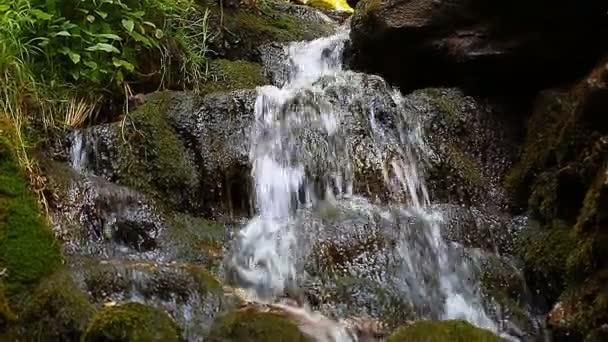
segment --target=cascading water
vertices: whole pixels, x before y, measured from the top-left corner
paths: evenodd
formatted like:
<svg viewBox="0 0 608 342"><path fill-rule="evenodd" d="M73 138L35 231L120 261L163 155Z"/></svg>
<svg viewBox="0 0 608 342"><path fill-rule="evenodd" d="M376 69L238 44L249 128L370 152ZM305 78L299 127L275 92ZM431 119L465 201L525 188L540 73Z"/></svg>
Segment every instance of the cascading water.
<svg viewBox="0 0 608 342"><path fill-rule="evenodd" d="M380 78L342 70L341 58L344 45L348 38L348 32L343 31L333 36L312 41L293 43L287 48L291 68L286 84L281 88L267 86L259 88L255 109L255 122L252 130L250 157L255 188L255 201L258 214L241 230L232 261L243 286L251 289L256 301L270 301L301 282L305 275L300 264L323 229L307 229L298 218L298 212L318 205L323 201L347 203L353 210L376 207L367 200L356 196L354 189L361 162L360 149L367 150L366 158L378 161L389 203L380 215L398 225L398 243L391 249L379 252L396 255L398 266L381 279L399 289L415 307L430 308L430 317L436 319L460 318L482 327L497 331L497 326L484 311L468 265L451 244L444 241L440 235L441 214L431 209L429 196L424 182L423 165L431 152L425 145L419 118L407 109L400 94L387 88ZM353 140L354 131L364 136L363 142ZM374 92L381 90L390 95L376 97Z"/></svg>

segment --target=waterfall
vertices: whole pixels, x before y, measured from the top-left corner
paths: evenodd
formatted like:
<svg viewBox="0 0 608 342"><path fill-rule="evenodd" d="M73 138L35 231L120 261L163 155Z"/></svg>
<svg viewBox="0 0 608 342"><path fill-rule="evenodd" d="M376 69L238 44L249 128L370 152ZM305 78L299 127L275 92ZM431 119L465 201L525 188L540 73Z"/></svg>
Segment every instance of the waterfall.
<svg viewBox="0 0 608 342"><path fill-rule="evenodd" d="M298 218L298 212L318 205L323 201L348 203L354 209L375 208L370 199L361 198L354 190L360 160L359 151L365 148L368 160L379 160L381 177L388 195L388 209L382 211L382 217L391 220L399 226L398 241L394 249L379 252L396 255L399 267L381 280L393 285L416 306L431 307L435 319L464 319L478 326L497 331L497 326L484 311L468 264L458 254L454 246L441 238L441 213L432 209L424 177L424 163L432 154L425 144L420 121L407 107L400 93L391 89L379 78L343 70L341 59L348 32L342 31L335 35L310 42L293 43L287 47L290 69L287 82L281 87L267 86L259 87L255 110L255 122L252 129L250 155L257 213L240 231L232 262L243 285L251 289L255 301L271 301L299 283L304 274L299 264L301 258L309 253L310 241L314 241L321 233L313 229L308 231ZM365 143L353 140L353 131L364 136Z"/></svg>

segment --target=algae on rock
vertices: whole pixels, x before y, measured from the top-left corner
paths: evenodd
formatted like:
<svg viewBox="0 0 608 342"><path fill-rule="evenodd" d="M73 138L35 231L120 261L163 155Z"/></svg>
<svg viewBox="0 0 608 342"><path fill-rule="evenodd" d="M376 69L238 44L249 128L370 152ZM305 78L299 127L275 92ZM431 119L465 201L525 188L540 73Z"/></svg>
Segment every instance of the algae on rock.
<svg viewBox="0 0 608 342"><path fill-rule="evenodd" d="M162 342L175 342L179 341L179 329L173 320L163 311L138 303L129 303L120 305L107 307L102 310L95 316L82 339L83 342L99 342L104 341L127 342L151 342L155 341Z"/></svg>
<svg viewBox="0 0 608 342"><path fill-rule="evenodd" d="M450 321L422 321L413 323L400 328L387 339L387 342L500 342L499 338L491 332L475 327L467 322L459 320L454 320Z"/></svg>
<svg viewBox="0 0 608 342"><path fill-rule="evenodd" d="M217 319L207 337L206 341L213 342L238 342L242 341L261 342L308 342L312 341L302 333L297 326L286 318L276 313L259 312L253 308L249 308L244 310L235 311Z"/></svg>
<svg viewBox="0 0 608 342"><path fill-rule="evenodd" d="M47 276L60 268L62 261L61 249L48 226L44 215L37 202L35 195L30 191L27 177L20 167L15 152L18 145L15 134L8 122L0 120L0 267L5 269L6 290L9 298L29 290Z"/></svg>

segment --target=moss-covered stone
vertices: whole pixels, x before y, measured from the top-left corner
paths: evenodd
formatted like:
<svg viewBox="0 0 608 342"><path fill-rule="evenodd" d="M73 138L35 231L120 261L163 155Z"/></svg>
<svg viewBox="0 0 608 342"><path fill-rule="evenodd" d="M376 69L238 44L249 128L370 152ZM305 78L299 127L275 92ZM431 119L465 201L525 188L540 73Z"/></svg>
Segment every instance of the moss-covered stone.
<svg viewBox="0 0 608 342"><path fill-rule="evenodd" d="M200 86L200 91L204 94L216 91L230 91L244 89L252 89L258 86L265 84L261 66L259 64L242 60L238 60L232 61L224 59L217 59L210 62L208 71L207 82Z"/></svg>
<svg viewBox="0 0 608 342"><path fill-rule="evenodd" d="M540 292L548 301L552 301L556 299L565 288L567 278L566 267L568 257L575 247L576 241L568 226L556 221L553 228L548 230L544 229L532 229L523 233L522 235L518 237L517 252L524 262L528 281L533 290Z"/></svg>
<svg viewBox="0 0 608 342"><path fill-rule="evenodd" d="M552 306L552 324L567 336L578 336L581 340L588 331L608 322L601 310L606 311L607 296L593 289L593 284L598 284L608 269L608 233L606 229L608 214L607 178L608 164L608 122L604 111L608 106L608 74L604 61L583 80L569 88L545 91L538 98L527 127L528 131L519 162L513 167L504 184L511 190L515 202L525 207L532 217L540 223L540 229L529 232L531 236L520 239L520 251L526 263L527 279L534 281L531 285L548 300L547 305ZM588 303L584 310L573 303ZM553 305L559 297L559 305Z"/></svg>
<svg viewBox="0 0 608 342"><path fill-rule="evenodd" d="M310 341L299 329L296 325L291 322L286 318L276 313L267 313L259 312L251 307L247 309L236 311L219 318L214 324L206 340L210 342L246 341L257 342L287 342Z"/></svg>
<svg viewBox="0 0 608 342"><path fill-rule="evenodd" d="M168 120L167 113L167 106L171 98L171 94L162 92L154 94L147 99L147 103L129 116L130 121L126 127L117 126L115 135L124 139L120 144L120 169L119 182L123 184L134 188L144 193L151 194L158 198L162 198L171 204L178 205L189 202L190 189L196 188L198 179L195 166L182 142Z"/></svg>
<svg viewBox="0 0 608 342"><path fill-rule="evenodd" d="M175 258L184 262L193 262L200 263L211 269L216 269L219 265L223 257L223 241L226 229L226 225L220 222L184 214L176 214L171 217L167 218L167 231L162 238L164 242L171 250L175 251Z"/></svg>
<svg viewBox="0 0 608 342"><path fill-rule="evenodd" d="M495 335L489 331L477 328L467 322L459 320L454 320L450 321L424 321L418 322L402 327L392 334L387 340L387 342L498 342L501 340Z"/></svg>
<svg viewBox="0 0 608 342"><path fill-rule="evenodd" d="M0 267L4 269L7 294L9 298L33 287L43 278L59 268L62 263L61 249L48 226L35 197L29 189L29 183L27 177L23 172L20 167L15 153L18 143L11 125L8 121L0 120Z"/></svg>
<svg viewBox="0 0 608 342"><path fill-rule="evenodd" d="M215 2L210 1L204 5L211 13L210 27L217 31L216 39L211 42L210 49L220 56L230 59L241 59L253 61L258 61L258 55L257 48L266 43L273 42L285 42L305 40L311 40L330 33L334 30L330 24L325 22L309 10L288 4L271 1L259 3L259 8L254 9L234 8L224 8L223 13L224 24L222 31L220 23L220 10Z"/></svg>
<svg viewBox="0 0 608 342"><path fill-rule="evenodd" d="M4 330L15 322L17 318L10 306L7 298L5 292L4 284L0 282L0 331Z"/></svg>
<svg viewBox="0 0 608 342"><path fill-rule="evenodd" d="M124 342L145 342L149 341L170 342L178 342L180 334L178 327L168 314L162 311L139 303L130 303L121 305L106 307L97 314L87 329L86 334L81 341L88 342L99 342L103 341Z"/></svg>
<svg viewBox="0 0 608 342"><path fill-rule="evenodd" d="M485 299L486 310L490 314L501 319L510 321L514 323L523 331L534 334L536 329L535 324L527 310L527 306L529 303L529 295L523 275L512 262L511 260L492 255L485 259L481 265L480 288Z"/></svg>
<svg viewBox="0 0 608 342"><path fill-rule="evenodd" d="M59 272L43 282L23 304L23 311L20 316L20 335L36 340L42 337L46 340L77 341L84 333L87 325L97 310L89 300L86 294L76 287L70 275L66 272Z"/></svg>

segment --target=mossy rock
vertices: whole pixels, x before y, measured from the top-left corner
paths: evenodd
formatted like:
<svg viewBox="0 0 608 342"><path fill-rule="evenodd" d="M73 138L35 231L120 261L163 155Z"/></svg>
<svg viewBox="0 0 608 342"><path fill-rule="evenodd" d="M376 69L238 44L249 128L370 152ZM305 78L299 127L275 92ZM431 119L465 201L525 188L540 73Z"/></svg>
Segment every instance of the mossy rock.
<svg viewBox="0 0 608 342"><path fill-rule="evenodd" d="M158 309L137 303L129 303L121 305L106 307L97 314L87 329L86 333L82 340L84 342L146 342L150 341L175 342L179 341L180 335L178 327L168 314Z"/></svg>
<svg viewBox="0 0 608 342"><path fill-rule="evenodd" d="M263 313L249 307L248 309L236 311L219 318L212 327L206 341L213 342L226 342L231 341L238 342L242 341L261 342L287 342L310 341L299 329L298 327L286 318L278 314L272 313Z"/></svg>
<svg viewBox="0 0 608 342"><path fill-rule="evenodd" d="M123 127L115 126L115 136L126 138L121 142L114 142L119 145L120 167L119 182L147 194L151 194L158 198L166 199L170 203L178 206L189 201L190 190L198 185L198 178L193 160L167 117L167 107L172 97L170 93L160 92L148 97L146 104L128 116L132 123L123 131Z"/></svg>
<svg viewBox="0 0 608 342"><path fill-rule="evenodd" d="M11 308L5 293L4 284L0 282L0 331L2 331L8 327L13 325L17 318L17 317Z"/></svg>
<svg viewBox="0 0 608 342"><path fill-rule="evenodd" d="M70 275L66 272L59 272L43 282L33 293L23 305L25 309L20 318L21 334L37 340L42 337L46 340L77 341L84 333L87 325L95 313L96 308L89 300L86 294L75 285Z"/></svg>
<svg viewBox="0 0 608 342"><path fill-rule="evenodd" d="M387 340L387 342L499 342L500 340L496 335L489 331L475 327L466 321L458 320L453 320L449 321L424 321L418 322L402 327L392 334Z"/></svg>
<svg viewBox="0 0 608 342"><path fill-rule="evenodd" d="M36 198L29 189L29 182L27 177L21 169L15 152L19 144L9 121L0 120L0 268L5 268L6 279L6 290L9 297L19 294L35 286L41 279L57 270L62 265L62 258L60 246L55 239L39 206Z"/></svg>
<svg viewBox="0 0 608 342"><path fill-rule="evenodd" d="M224 31L219 33L220 23L220 10L215 2L209 1L205 5L211 13L210 28L216 28L216 38L210 44L210 50L214 51L218 56L232 60L239 59L260 62L257 49L265 43L276 42L282 43L293 41L311 40L331 33L335 30L330 23L324 21L312 9L274 1L269 1L262 4L258 2L258 8L252 9L225 7L223 12L224 24Z"/></svg>
<svg viewBox="0 0 608 342"><path fill-rule="evenodd" d="M517 238L516 248L517 254L521 257L524 262L526 270L526 277L529 285L533 290L541 293L546 300L551 301L556 299L565 287L567 279L566 265L569 256L576 246L576 241L573 234L563 222L555 221L553 227L550 229L539 228L526 231Z"/></svg>
<svg viewBox="0 0 608 342"><path fill-rule="evenodd" d="M242 60L236 60L216 59L209 62L208 71L207 82L200 86L201 93L205 94L217 91L229 91L245 89L253 89L258 86L265 84L265 80L263 76L262 69L260 64Z"/></svg>

